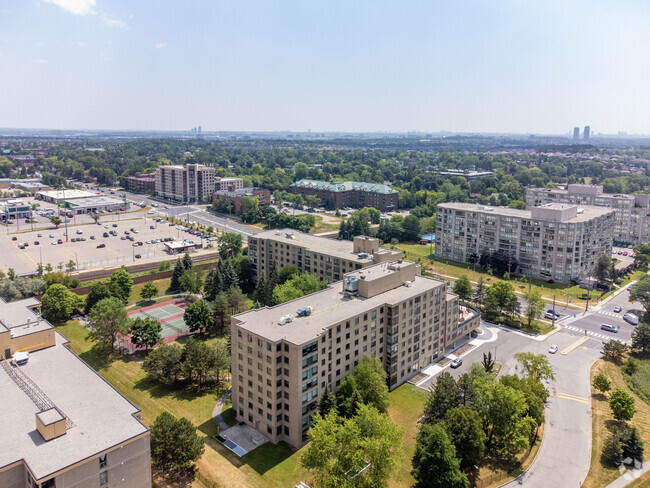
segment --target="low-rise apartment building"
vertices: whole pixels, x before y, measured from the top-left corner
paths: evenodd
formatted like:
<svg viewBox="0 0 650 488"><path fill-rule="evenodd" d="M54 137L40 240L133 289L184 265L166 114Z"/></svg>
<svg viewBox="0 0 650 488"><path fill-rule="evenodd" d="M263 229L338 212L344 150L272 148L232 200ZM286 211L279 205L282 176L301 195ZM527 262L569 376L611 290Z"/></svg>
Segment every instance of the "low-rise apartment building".
<svg viewBox="0 0 650 488"><path fill-rule="evenodd" d="M4 488L34 488L120 487L139 488L151 486L151 466L148 428L140 421L140 411L77 356L68 349L66 339L38 314L40 302L32 298L7 304L0 298L0 386L3 402L0 426L3 447L0 451L0 486Z"/></svg>
<svg viewBox="0 0 650 488"><path fill-rule="evenodd" d="M245 188L244 187L244 183L242 178L232 177L215 177L215 191L233 191Z"/></svg>
<svg viewBox="0 0 650 488"><path fill-rule="evenodd" d="M594 206L611 208L615 211L614 240L619 243L634 244L647 243L650 239L650 194L612 194L604 193L601 185L571 184L565 189L529 188L526 195L526 205L528 209L549 203L557 203Z"/></svg>
<svg viewBox="0 0 650 488"><path fill-rule="evenodd" d="M267 279L274 263L278 269L291 265L297 266L300 271L314 274L324 281L332 282L341 280L345 273L364 268L371 265L388 261L396 261L402 258L402 252L379 248L379 239L363 236L354 237L354 241L335 240L304 233L291 229L281 229L262 232L248 238L248 255L252 270L256 278L262 274Z"/></svg>
<svg viewBox="0 0 650 488"><path fill-rule="evenodd" d="M123 177L125 190L147 194L154 194L156 185L156 181L155 174L151 173L137 173L136 175Z"/></svg>
<svg viewBox="0 0 650 488"><path fill-rule="evenodd" d="M156 196L173 200L189 203L210 202L215 188L215 177L216 173L215 168L210 167L200 164L189 164L185 165L169 165L159 166L156 171L155 178L155 188Z"/></svg>
<svg viewBox="0 0 650 488"><path fill-rule="evenodd" d="M246 211L246 206L244 197L258 197L259 201L259 205L270 205L271 201L271 195L270 190L263 188L252 187L248 188L242 188L235 190L223 190L215 191L213 197L213 201L218 200L224 200L229 202L235 212Z"/></svg>
<svg viewBox="0 0 650 488"><path fill-rule="evenodd" d="M231 317L232 357L232 400L237 419L255 428L275 442L284 441L296 447L304 446L319 395L327 384L335 393L347 375L351 374L364 355L379 357L387 372L390 390L396 388L444 353L446 349L478 327L481 314L476 310L459 304L458 297L448 292L446 282L420 276L420 267L413 262L384 262L346 275L345 279L318 292L277 306L260 308Z"/></svg>
<svg viewBox="0 0 650 488"><path fill-rule="evenodd" d="M398 192L387 185L383 184L350 181L342 182L331 182L302 179L289 186L292 193L304 196L313 195L319 198L323 204L338 208L342 208L348 206L353 208L374 207L383 212L396 210L398 206Z"/></svg>
<svg viewBox="0 0 650 488"><path fill-rule="evenodd" d="M484 253L503 252L519 265L512 272L537 278L565 282L590 276L600 255L611 253L614 229L614 211L610 208L593 207L559 204L550 204L526 210L487 206L465 203L444 203L438 205L437 210L435 256L440 258L473 264Z"/></svg>

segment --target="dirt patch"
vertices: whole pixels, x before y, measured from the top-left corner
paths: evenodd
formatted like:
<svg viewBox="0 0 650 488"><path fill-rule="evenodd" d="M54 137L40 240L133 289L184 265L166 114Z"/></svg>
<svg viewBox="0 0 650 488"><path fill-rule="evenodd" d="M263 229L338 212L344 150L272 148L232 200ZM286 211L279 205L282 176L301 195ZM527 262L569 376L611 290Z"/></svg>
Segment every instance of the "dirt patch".
<svg viewBox="0 0 650 488"><path fill-rule="evenodd" d="M414 385L416 385L421 381L429 377L430 376L424 373L419 373L408 381L410 383Z"/></svg>
<svg viewBox="0 0 650 488"><path fill-rule="evenodd" d="M451 361L451 359L447 357L445 357L437 363L437 364L441 366L445 366L447 364Z"/></svg>
<svg viewBox="0 0 650 488"><path fill-rule="evenodd" d="M468 351L472 350L475 346L471 344L468 343L456 350L454 352L455 355L459 356L463 354Z"/></svg>

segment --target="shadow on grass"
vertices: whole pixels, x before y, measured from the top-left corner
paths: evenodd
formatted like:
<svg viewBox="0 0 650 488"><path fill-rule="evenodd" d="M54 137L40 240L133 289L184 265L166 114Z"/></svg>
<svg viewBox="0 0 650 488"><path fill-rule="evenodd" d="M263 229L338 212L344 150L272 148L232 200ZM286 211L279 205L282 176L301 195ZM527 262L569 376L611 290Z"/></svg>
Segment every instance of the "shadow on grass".
<svg viewBox="0 0 650 488"><path fill-rule="evenodd" d="M489 456L486 461L486 466L495 471L502 471L507 473L511 475L520 473L522 469L522 464L520 460L514 457L504 458L500 458Z"/></svg>
<svg viewBox="0 0 650 488"><path fill-rule="evenodd" d="M156 465L152 465L152 478L155 480L159 480L165 483L161 486L170 486L182 488L188 488L192 486L197 476L196 470L194 466L188 468L172 469L163 468Z"/></svg>
<svg viewBox="0 0 650 488"><path fill-rule="evenodd" d="M237 424L236 413L232 407L231 407L222 411L221 416L224 421L230 426L238 425Z"/></svg>
<svg viewBox="0 0 650 488"><path fill-rule="evenodd" d="M260 475L264 475L265 473L292 456L298 451L284 442L277 444L271 442L267 442L256 449L243 456L242 460L246 463Z"/></svg>
<svg viewBox="0 0 650 488"><path fill-rule="evenodd" d="M92 348L79 354L79 357L92 367L96 371L109 367L116 359L122 359L122 356L111 348L102 343L95 343ZM131 359L124 357L125 362ZM85 339L89 341L89 338Z"/></svg>

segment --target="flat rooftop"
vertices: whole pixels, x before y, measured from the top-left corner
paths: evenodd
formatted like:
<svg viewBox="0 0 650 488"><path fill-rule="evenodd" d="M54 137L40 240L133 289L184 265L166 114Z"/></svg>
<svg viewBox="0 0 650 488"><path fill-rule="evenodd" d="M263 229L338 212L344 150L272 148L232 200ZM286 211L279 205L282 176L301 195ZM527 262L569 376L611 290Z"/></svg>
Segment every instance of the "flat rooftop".
<svg viewBox="0 0 650 488"><path fill-rule="evenodd" d="M384 184L371 183L351 181L339 181L331 182L314 180L302 179L290 185L291 187L306 188L335 192L354 191L361 191L384 194L390 194L397 193L397 191Z"/></svg>
<svg viewBox="0 0 650 488"><path fill-rule="evenodd" d="M71 207L89 207L98 206L115 205L122 204L125 202L123 200L118 198L100 195L95 195L90 197L77 198L70 202L69 202Z"/></svg>
<svg viewBox="0 0 650 488"><path fill-rule="evenodd" d="M7 329L11 330L13 338L41 331L52 327L47 321L43 319L35 312L29 308L39 304L40 302L34 298L29 298L7 303L0 297L0 321Z"/></svg>
<svg viewBox="0 0 650 488"><path fill-rule="evenodd" d="M239 323L239 327L264 337L271 341L283 340L298 345L314 339L328 327L346 320L365 311L379 307L385 304L391 305L440 286L444 286L444 282L428 277L416 276L409 286L402 284L392 289L369 298L359 297L346 298L343 294L343 282L337 282L318 292L270 308L266 307L252 310L233 316ZM350 273L345 276L366 276L366 280L376 279L391 272L386 265L381 264ZM297 309L310 305L314 309L308 317L296 317ZM290 313L295 317L292 322L280 325L277 320Z"/></svg>
<svg viewBox="0 0 650 488"><path fill-rule="evenodd" d="M95 197L96 195L95 193L83 190L70 189L65 191L59 190L55 190L41 191L37 193L45 197L59 200L63 200L65 194L65 200L70 200L82 198Z"/></svg>
<svg viewBox="0 0 650 488"><path fill-rule="evenodd" d="M588 196L593 196L599 198L631 199L632 200L634 199L634 195L625 194L621 194L603 193L595 195L573 191L565 188L551 189L553 188L542 188L532 187L527 189L530 191L540 193L549 193L565 195ZM588 187L591 185L580 185L583 187Z"/></svg>
<svg viewBox="0 0 650 488"><path fill-rule="evenodd" d="M532 210L513 209L507 207L482 205L467 203L440 203L437 208L446 208L464 211L481 213L488 215L498 215L525 219L556 221L553 219L545 219L537 217L532 218ZM573 223L584 222L613 212L613 208L605 207L584 206L569 204L548 204L538 208L543 208L559 210L574 207L579 208L579 213L574 217L562 220L562 222Z"/></svg>
<svg viewBox="0 0 650 488"><path fill-rule="evenodd" d="M310 251L318 253L326 254L348 260L353 259L362 264L372 263L373 261L371 257L360 259L354 252L354 246L353 241L331 239L304 233L298 231L293 229L281 229L277 230L268 230L254 235L253 237L259 239L266 239L302 247ZM286 237L287 234L292 234L292 238ZM379 251L386 251L383 247Z"/></svg>
<svg viewBox="0 0 650 488"><path fill-rule="evenodd" d="M42 478L147 432L147 427L134 416L140 411L64 345L68 341L59 333L55 331L56 345L30 354L28 364L19 367L21 372L28 376L74 424L64 435L46 442L36 430L36 415L41 411L27 394L20 388L4 369L0 367L0 390L2 394L2 415L0 419L3 447L0 451L0 468L22 460L38 479ZM43 414L48 419L55 417L54 413Z"/></svg>

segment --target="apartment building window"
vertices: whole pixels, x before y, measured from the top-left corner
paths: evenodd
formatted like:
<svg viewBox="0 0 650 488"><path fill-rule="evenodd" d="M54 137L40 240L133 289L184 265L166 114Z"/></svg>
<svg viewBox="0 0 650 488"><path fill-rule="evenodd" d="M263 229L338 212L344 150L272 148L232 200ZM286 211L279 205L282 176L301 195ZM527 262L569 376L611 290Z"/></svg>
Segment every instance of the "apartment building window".
<svg viewBox="0 0 650 488"><path fill-rule="evenodd" d="M108 471L102 471L104 472L100 472L99 478L100 482L100 486L103 486L108 484Z"/></svg>
<svg viewBox="0 0 650 488"><path fill-rule="evenodd" d="M107 455L105 454L99 457L99 465L100 469L103 468L105 468L107 465Z"/></svg>

